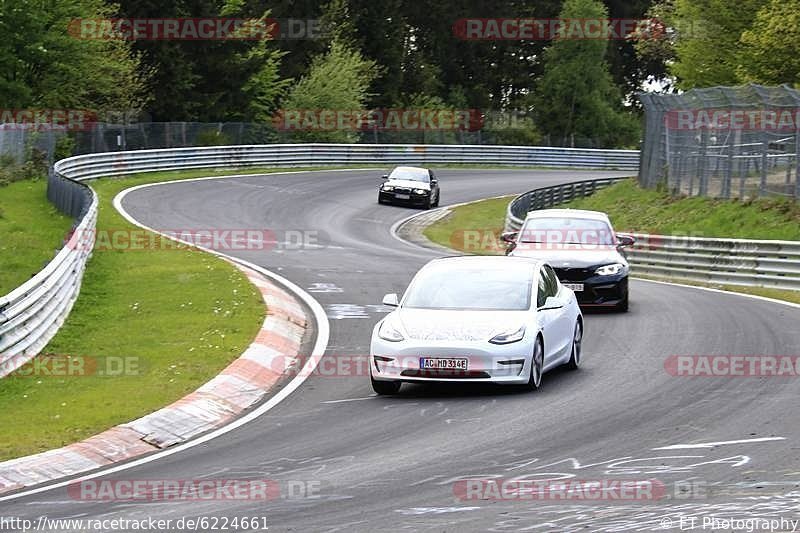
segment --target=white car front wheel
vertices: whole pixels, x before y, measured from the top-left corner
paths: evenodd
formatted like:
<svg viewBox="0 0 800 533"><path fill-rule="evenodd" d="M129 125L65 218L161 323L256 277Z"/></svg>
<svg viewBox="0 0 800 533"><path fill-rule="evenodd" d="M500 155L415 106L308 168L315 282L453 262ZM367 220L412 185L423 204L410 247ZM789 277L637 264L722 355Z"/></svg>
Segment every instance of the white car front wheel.
<svg viewBox="0 0 800 533"><path fill-rule="evenodd" d="M537 338L534 349L531 362L531 368L527 388L533 391L538 390L541 386L544 363L544 352L542 338Z"/></svg>
<svg viewBox="0 0 800 533"><path fill-rule="evenodd" d="M571 356L566 366L571 370L576 370L580 367L582 352L582 340L583 330L581 321L580 320L576 322L574 332L572 344Z"/></svg>

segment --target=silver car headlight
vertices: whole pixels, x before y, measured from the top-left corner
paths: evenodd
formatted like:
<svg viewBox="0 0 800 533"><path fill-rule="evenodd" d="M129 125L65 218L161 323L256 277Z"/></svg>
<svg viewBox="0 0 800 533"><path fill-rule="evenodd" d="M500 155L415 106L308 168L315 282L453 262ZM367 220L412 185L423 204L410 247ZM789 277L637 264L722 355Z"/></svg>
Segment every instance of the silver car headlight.
<svg viewBox="0 0 800 533"><path fill-rule="evenodd" d="M489 340L490 343L495 344L508 344L512 343L517 342L523 339L525 334L525 326L523 326L518 329L512 329L501 333L496 335Z"/></svg>
<svg viewBox="0 0 800 533"><path fill-rule="evenodd" d="M613 264L605 265L600 267L595 270L595 274L603 276L613 275L617 274L622 271L626 266L618 262Z"/></svg>
<svg viewBox="0 0 800 533"><path fill-rule="evenodd" d="M415 189L412 191L416 194L423 195L421 194L425 194L428 192L424 189Z"/></svg>
<svg viewBox="0 0 800 533"><path fill-rule="evenodd" d="M405 339L392 318L387 318L382 323L378 331L378 335L381 339L392 342L399 342Z"/></svg>
<svg viewBox="0 0 800 533"><path fill-rule="evenodd" d="M392 191L394 190L394 186L384 185L381 187L383 191Z"/></svg>

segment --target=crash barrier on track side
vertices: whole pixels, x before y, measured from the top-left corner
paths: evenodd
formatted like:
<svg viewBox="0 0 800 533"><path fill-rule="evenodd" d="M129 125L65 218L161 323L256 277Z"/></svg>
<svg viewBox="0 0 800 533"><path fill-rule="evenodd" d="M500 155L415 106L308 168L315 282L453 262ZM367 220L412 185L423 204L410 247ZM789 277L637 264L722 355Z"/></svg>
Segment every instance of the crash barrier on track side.
<svg viewBox="0 0 800 533"><path fill-rule="evenodd" d="M529 211L551 208L574 199L585 197L593 194L599 190L615 183L630 178L605 178L599 179L587 180L535 189L522 194L512 200L509 204L507 210L505 226L505 231L519 231L526 216Z"/></svg>
<svg viewBox="0 0 800 533"><path fill-rule="evenodd" d="M681 279L716 284L752 286L794 290L800 290L800 241L756 240L709 238L674 235L670 236L641 234L634 234L637 244L626 249L632 273L661 278ZM510 202L506 214L505 231L518 231L529 211L554 207L575 198L587 196L624 178L611 178L578 182L536 189L522 194Z"/></svg>
<svg viewBox="0 0 800 533"><path fill-rule="evenodd" d="M278 167L378 164L396 165L405 164L474 164L634 170L638 170L639 152L635 150L610 150L509 146L463 145L393 145L341 144L284 144L268 145L184 148L101 153L73 157L59 162L61 173L82 179L127 174L135 172L166 170L182 170L195 168Z"/></svg>
<svg viewBox="0 0 800 533"><path fill-rule="evenodd" d="M0 377L9 374L39 353L64 322L78 294L84 269L93 247L93 242L68 242L94 235L97 213L97 198L91 189L80 181L107 176L119 176L142 172L212 168L263 167L297 167L364 164L433 164L464 163L476 164L637 170L640 152L632 150L610 150L477 145L277 144L273 145L204 147L133 151L83 155L61 160L55 164L48 183L48 198L59 210L77 219L73 231L53 260L30 280L0 299Z"/></svg>
<svg viewBox="0 0 800 533"><path fill-rule="evenodd" d="M0 378L14 371L40 352L62 325L70 311L78 295L84 270L91 253L93 243L88 242L76 247L74 241L95 228L98 206L97 199L91 188L51 172L48 183L48 199L63 213L75 218L73 229L64 240L64 245L43 269L26 282L0 299Z"/></svg>

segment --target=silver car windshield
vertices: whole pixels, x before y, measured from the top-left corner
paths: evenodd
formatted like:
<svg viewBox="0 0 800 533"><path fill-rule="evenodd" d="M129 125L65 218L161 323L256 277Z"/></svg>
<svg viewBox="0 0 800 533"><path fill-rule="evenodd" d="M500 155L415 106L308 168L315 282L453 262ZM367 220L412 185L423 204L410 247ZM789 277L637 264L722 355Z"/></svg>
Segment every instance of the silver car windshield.
<svg viewBox="0 0 800 533"><path fill-rule="evenodd" d="M393 170L389 176L389 179L394 180L401 180L418 181L428 183L429 181L429 175L427 170L418 168L408 167L398 167Z"/></svg>
<svg viewBox="0 0 800 533"><path fill-rule="evenodd" d="M407 291L403 304L404 308L455 310L528 310L531 304L531 291L533 280L533 269L527 265L509 265L509 269L480 269L464 267L430 267L419 273Z"/></svg>
<svg viewBox="0 0 800 533"><path fill-rule="evenodd" d="M544 217L528 219L520 233L520 243L574 244L609 246L614 245L614 235L608 224L602 220L579 218L555 217Z"/></svg>

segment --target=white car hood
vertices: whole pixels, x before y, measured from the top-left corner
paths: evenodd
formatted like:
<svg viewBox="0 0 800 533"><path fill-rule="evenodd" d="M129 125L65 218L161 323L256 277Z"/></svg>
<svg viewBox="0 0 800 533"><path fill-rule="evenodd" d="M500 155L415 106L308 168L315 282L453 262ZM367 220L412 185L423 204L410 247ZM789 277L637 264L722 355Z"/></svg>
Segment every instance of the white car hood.
<svg viewBox="0 0 800 533"><path fill-rule="evenodd" d="M536 243L519 243L510 255L518 257L529 257L544 260L551 266L555 268L563 268L570 267L577 268L617 263L627 264L626 259L617 250L614 246L578 245L559 245Z"/></svg>
<svg viewBox="0 0 800 533"><path fill-rule="evenodd" d="M421 189L430 190L430 184L425 182L410 180L395 180L389 179L384 184L389 186L398 187L418 188Z"/></svg>
<svg viewBox="0 0 800 533"><path fill-rule="evenodd" d="M409 338L415 340L438 341L487 341L496 335L511 330L515 331L524 324L528 311L459 311L416 309L402 308L395 312L396 316Z"/></svg>

